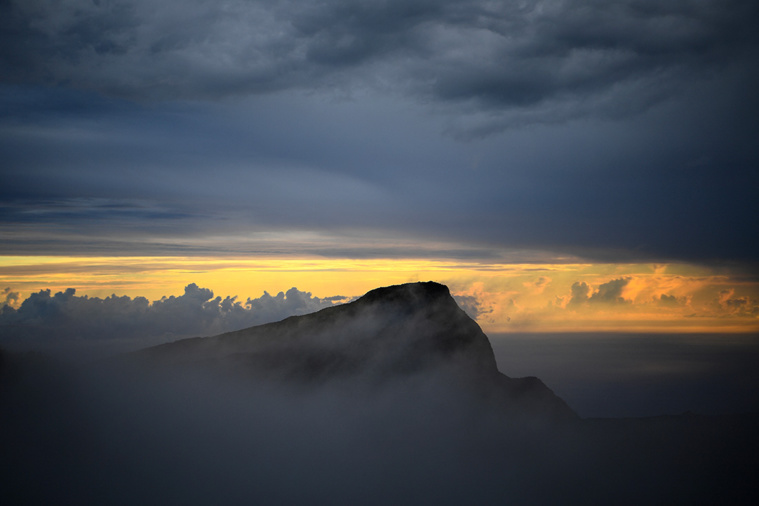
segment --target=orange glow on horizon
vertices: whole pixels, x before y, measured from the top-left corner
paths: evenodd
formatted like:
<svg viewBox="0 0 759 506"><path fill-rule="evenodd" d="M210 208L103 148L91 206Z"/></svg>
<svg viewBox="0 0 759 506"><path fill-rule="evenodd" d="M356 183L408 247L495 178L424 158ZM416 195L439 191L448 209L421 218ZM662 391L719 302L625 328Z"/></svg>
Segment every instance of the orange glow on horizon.
<svg viewBox="0 0 759 506"><path fill-rule="evenodd" d="M39 290L50 289L53 293L75 287L77 295L103 298L113 294L157 300L164 296L181 295L186 285L195 283L221 296L238 296L240 301L261 296L266 291L272 294L294 287L320 297L339 295L349 297L359 296L376 287L408 282L432 280L448 285L454 295L467 296L476 301L479 310L478 323L488 332L759 332L759 283L749 281L738 273L733 275L685 264L504 264L472 261L409 259L336 259L316 257L229 258L225 257L0 257L0 290L7 288L19 294L18 302Z"/></svg>

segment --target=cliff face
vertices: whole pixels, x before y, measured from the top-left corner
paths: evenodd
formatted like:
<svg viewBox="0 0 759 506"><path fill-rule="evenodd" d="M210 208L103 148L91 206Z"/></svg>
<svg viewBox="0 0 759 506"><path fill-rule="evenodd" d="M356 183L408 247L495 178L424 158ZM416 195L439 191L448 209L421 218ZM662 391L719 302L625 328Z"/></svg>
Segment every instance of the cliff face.
<svg viewBox="0 0 759 506"><path fill-rule="evenodd" d="M279 322L254 327L213 337L188 339L143 350L137 356L161 363L233 371L260 378L309 385L344 379L377 383L422 375L437 375L455 381L511 410L537 412L560 418L575 417L574 413L537 378L513 379L499 373L489 340L477 324L460 309L444 285L427 281L375 289L353 302L307 315L291 317Z"/></svg>

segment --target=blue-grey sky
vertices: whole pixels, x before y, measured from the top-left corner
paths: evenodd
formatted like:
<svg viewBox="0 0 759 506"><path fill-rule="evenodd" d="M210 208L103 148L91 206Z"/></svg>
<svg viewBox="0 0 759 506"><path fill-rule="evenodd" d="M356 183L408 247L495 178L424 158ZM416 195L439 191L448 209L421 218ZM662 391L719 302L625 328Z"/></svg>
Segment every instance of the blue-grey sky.
<svg viewBox="0 0 759 506"><path fill-rule="evenodd" d="M1 0L0 17L0 254L315 254L352 257L420 256L494 259L519 250L526 262L542 251L548 257L611 261L747 262L756 266L759 171L759 5L751 0L520 1L516 2L401 0L299 2L224 0Z"/></svg>

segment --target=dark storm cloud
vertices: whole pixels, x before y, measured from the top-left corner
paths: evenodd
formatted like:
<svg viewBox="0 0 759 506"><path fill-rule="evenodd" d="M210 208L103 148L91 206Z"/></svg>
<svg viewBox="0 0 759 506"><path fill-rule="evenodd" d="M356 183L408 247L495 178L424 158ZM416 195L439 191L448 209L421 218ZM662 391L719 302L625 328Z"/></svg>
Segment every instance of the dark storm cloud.
<svg viewBox="0 0 759 506"><path fill-rule="evenodd" d="M717 71L736 59L744 58L746 48L755 53L757 37L754 29L759 11L752 1L618 2L565 2L535 1L522 3L403 1L328 1L306 5L296 2L191 1L154 3L140 0L100 2L71 0L60 2L3 2L5 40L2 62L6 82L57 83L135 98L178 97L208 98L289 89L338 88L355 85L395 89L444 101L473 101L478 107L520 109L553 103L551 111L536 111L535 119L565 118L592 113L616 115L634 113L676 91L692 77Z"/></svg>
<svg viewBox="0 0 759 506"><path fill-rule="evenodd" d="M757 213L754 128L742 128L753 106L742 100L749 92L715 95L710 87L684 94L675 102L626 123L576 124L564 127L537 126L483 139L459 142L437 136L441 124L417 116L395 102L330 102L274 97L241 104L239 108L171 105L161 107L138 105L57 89L22 93L5 88L4 105L13 113L3 118L0 148L4 156L0 182L3 246L5 253L130 251L136 253L256 253L261 244L229 245L220 240L198 245L196 238L219 236L243 238L271 230L316 231L342 240L311 245L303 250L329 255L396 256L400 253L458 257L478 252L495 259L503 248L543 250L603 261L746 260L755 258L756 236L750 233ZM388 237L387 243L364 246L371 237ZM448 242L445 248L423 246L421 241ZM408 242L397 250L399 238Z"/></svg>
<svg viewBox="0 0 759 506"><path fill-rule="evenodd" d="M749 1L607 2L338 2L146 1L7 1L0 3L0 110L0 227L4 254L140 251L153 254L293 251L285 243L262 247L256 234L313 232L331 240L297 246L297 250L332 256L478 256L500 259L505 249L551 252L548 258L581 258L606 261L754 262L757 248L755 229L759 123L757 5ZM235 245L207 237L254 239Z"/></svg>
<svg viewBox="0 0 759 506"><path fill-rule="evenodd" d="M65 346L74 341L120 341L127 346L130 339L135 342L129 347L146 346L151 343L191 336L217 334L283 319L289 316L314 312L344 300L339 296L320 298L294 288L273 296L266 292L262 296L241 301L234 297L214 297L212 290L192 284L186 285L184 295L164 297L151 303L145 298L112 295L103 299L96 297L78 296L73 288L52 295L50 289L31 294L16 310L7 304L18 300L18 295L7 288L0 294L6 298L0 317L0 341L6 346L25 348L55 344Z"/></svg>

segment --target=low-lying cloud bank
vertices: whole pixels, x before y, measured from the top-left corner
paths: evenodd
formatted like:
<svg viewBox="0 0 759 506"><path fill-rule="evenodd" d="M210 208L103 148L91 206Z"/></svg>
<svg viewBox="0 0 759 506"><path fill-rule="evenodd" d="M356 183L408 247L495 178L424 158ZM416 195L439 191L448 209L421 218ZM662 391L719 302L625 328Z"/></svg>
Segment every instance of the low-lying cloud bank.
<svg viewBox="0 0 759 506"><path fill-rule="evenodd" d="M193 283L186 286L183 295L164 297L151 303L146 297L110 296L105 298L78 296L74 288L52 294L49 289L33 293L16 309L9 304L18 300L18 294L7 289L3 292L5 304L0 311L0 343L13 347L79 341L109 341L130 340L142 344L161 342L189 336L212 335L283 319L290 316L305 314L329 307L346 299L340 296L321 298L295 288L273 295L266 292L260 297L241 301L234 297L214 297L213 291Z"/></svg>

